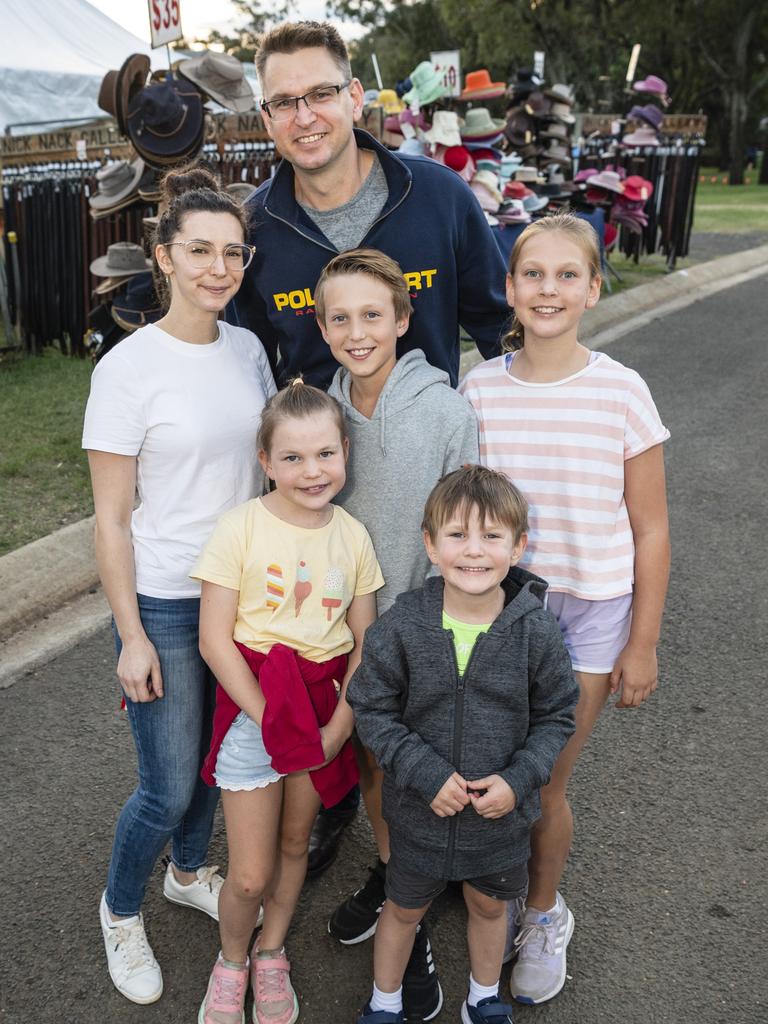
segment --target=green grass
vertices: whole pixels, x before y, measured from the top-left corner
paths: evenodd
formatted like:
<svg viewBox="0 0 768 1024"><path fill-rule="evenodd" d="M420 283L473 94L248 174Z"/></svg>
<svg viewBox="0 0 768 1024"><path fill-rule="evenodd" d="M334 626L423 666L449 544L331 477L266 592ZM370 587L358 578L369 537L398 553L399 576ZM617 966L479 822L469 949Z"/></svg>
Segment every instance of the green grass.
<svg viewBox="0 0 768 1024"><path fill-rule="evenodd" d="M746 176L752 183L741 186L730 186L722 182L728 176L709 168L702 168L697 190L693 230L702 232L733 233L768 231L768 185L757 185L757 172L748 172Z"/></svg>
<svg viewBox="0 0 768 1024"><path fill-rule="evenodd" d="M80 448L83 414L88 392L92 366L90 362L62 356L56 349L49 349L41 356L11 355L0 361L0 545L1 555L92 513L92 503L86 455Z"/></svg>

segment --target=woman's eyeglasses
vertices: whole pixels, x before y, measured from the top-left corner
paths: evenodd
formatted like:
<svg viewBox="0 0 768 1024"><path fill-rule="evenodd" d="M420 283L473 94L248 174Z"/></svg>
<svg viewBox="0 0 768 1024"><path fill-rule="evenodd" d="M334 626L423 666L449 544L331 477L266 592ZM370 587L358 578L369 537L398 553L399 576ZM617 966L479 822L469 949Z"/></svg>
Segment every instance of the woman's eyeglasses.
<svg viewBox="0 0 768 1024"><path fill-rule="evenodd" d="M162 243L167 246L178 245L183 247L187 261L194 269L207 269L213 265L220 252L227 270L239 272L247 268L251 262L256 250L255 246L237 243L230 244L219 250L210 242L199 240L182 241Z"/></svg>

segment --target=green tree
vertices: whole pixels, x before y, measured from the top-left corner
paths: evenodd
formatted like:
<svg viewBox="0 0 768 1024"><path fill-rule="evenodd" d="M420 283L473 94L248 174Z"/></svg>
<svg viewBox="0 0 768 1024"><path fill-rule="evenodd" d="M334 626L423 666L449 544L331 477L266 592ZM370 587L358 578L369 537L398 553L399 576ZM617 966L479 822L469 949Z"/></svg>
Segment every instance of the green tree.
<svg viewBox="0 0 768 1024"><path fill-rule="evenodd" d="M230 0L237 11L239 25L230 32L223 32L213 29L206 38L195 40L206 45L215 44L242 61L249 63L253 61L257 47L258 37L271 26L291 16L295 9L295 0L267 0L263 3L257 0Z"/></svg>

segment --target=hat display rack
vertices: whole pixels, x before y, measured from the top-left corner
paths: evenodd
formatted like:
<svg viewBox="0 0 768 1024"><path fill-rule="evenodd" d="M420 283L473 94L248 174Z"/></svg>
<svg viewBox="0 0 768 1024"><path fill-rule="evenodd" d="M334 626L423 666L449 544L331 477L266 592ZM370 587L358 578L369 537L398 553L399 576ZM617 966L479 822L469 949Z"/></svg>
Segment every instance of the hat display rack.
<svg viewBox="0 0 768 1024"><path fill-rule="evenodd" d="M705 118L669 115L667 109L671 103L667 83L658 76L650 74L633 84L628 112L623 118L607 118L608 129L591 131L582 142L576 181L583 201L604 206L612 236L606 239L609 249L614 249L637 262L641 255L660 252L666 257L668 270L674 269L677 260L688 255L693 219L700 153L704 142Z"/></svg>
<svg viewBox="0 0 768 1024"><path fill-rule="evenodd" d="M149 58L135 53L103 77L97 103L114 120L115 130L94 126L106 140L102 148L82 159L50 160L44 154L1 162L5 223L5 247L9 309L23 348L33 353L54 342L71 355L99 358L130 331L159 318L161 312L146 259L160 201L159 180L167 170L203 158L234 191L239 202L272 173L276 154L267 136L242 64L229 55L205 51L178 62L170 71L150 73ZM9 236L16 238L12 261ZM121 254L131 265L120 268Z"/></svg>

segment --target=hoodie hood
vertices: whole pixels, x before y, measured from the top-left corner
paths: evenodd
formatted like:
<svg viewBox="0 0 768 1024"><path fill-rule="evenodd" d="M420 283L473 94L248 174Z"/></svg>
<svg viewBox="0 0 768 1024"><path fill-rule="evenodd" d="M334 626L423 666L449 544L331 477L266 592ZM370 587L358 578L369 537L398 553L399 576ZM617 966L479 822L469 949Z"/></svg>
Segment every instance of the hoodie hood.
<svg viewBox="0 0 768 1024"><path fill-rule="evenodd" d="M352 404L350 393L353 375L343 366L336 373L327 392L342 405L346 418L358 424L377 422L379 426L379 440L382 453L387 455L386 438L387 417L401 413L416 402L429 387L450 385L449 375L444 371L430 365L421 349L416 349L404 354L396 363L380 395L370 419L359 413Z"/></svg>

